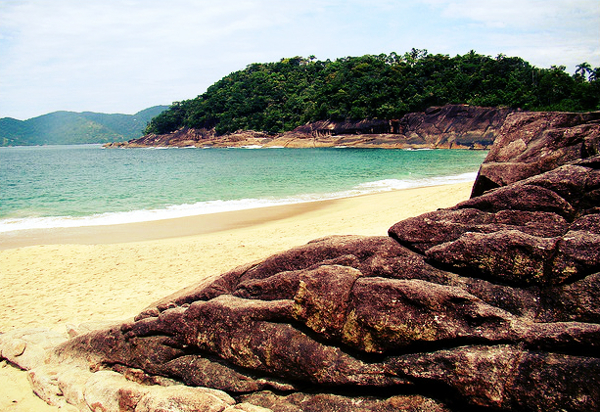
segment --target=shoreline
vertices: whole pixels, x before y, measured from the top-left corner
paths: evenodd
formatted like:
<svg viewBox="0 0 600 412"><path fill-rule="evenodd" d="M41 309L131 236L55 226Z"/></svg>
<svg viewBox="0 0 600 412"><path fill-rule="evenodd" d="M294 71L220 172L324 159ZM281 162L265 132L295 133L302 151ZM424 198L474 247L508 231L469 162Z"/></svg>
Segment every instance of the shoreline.
<svg viewBox="0 0 600 412"><path fill-rule="evenodd" d="M140 222L100 225L49 228L45 229L27 229L0 233L0 251L30 246L72 244L91 245L140 242L177 238L207 234L251 226L271 221L275 221L289 217L320 209L343 199L331 199L318 201L261 207L231 211L210 213L183 217L159 219Z"/></svg>
<svg viewBox="0 0 600 412"><path fill-rule="evenodd" d="M48 233L34 245L18 247L15 239L0 252L0 273L3 280L0 296L4 309L0 314L0 332L27 327L64 328L66 324L77 325L87 322L123 320L134 316L154 301L210 277L216 277L238 266L261 259L319 238L337 235L387 236L387 230L398 221L443 207L450 207L469 197L472 186L470 182L442 186L403 190L301 205L276 206L276 213L266 208L239 212L224 212L212 227L205 226L207 215L173 221L126 225L122 227L84 227L82 232L56 237ZM117 240L111 230L117 230L125 234ZM125 235L135 237L140 240L125 242ZM170 233L173 224L180 231ZM104 234L97 230L110 230Z"/></svg>
<svg viewBox="0 0 600 412"><path fill-rule="evenodd" d="M397 196L393 194L441 187L468 184L472 186L473 182L456 183L435 185L392 190L385 192L363 194L339 198L267 206L170 218L164 218L139 222L65 227L24 229L0 233L0 251L39 245L63 245L68 244L89 245L116 244L169 239L201 235L248 227L281 220L333 207L338 203L351 202L355 199L369 198L373 199Z"/></svg>
<svg viewBox="0 0 600 412"><path fill-rule="evenodd" d="M44 239L50 236L62 238L69 237L71 233L83 233L87 227L128 227L136 232L136 225L150 224L154 222L182 220L189 218L198 218L202 216L212 216L217 219L225 213L231 212L229 217L240 223L250 220L246 216L257 216L259 208L269 210L277 217L288 212L282 212L285 207L300 211L309 209L328 202L405 190L473 182L477 174L473 172L466 172L455 175L439 176L417 179L413 181L389 179L395 183L388 183L384 180L364 183L365 187L359 185L352 189L320 194L301 194L269 198L263 197L226 200L211 200L178 205L168 205L160 207L125 211L106 211L80 216L54 216L6 217L0 220L0 250L7 249L2 245L16 239L17 247L35 245L36 239ZM199 233L207 233L215 230L213 222L206 218L207 226L214 228L204 230ZM125 242L140 240L142 236L135 237L127 236ZM116 236L127 231L112 230ZM100 229L98 233L110 233L108 229ZM166 237L154 235L152 240ZM30 238L26 243L21 240Z"/></svg>

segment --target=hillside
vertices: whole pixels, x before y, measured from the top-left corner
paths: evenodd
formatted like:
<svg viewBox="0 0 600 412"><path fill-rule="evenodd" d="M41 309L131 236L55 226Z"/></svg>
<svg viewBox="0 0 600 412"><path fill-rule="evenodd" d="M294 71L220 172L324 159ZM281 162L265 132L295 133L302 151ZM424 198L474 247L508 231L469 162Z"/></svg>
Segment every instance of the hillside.
<svg viewBox="0 0 600 412"><path fill-rule="evenodd" d="M600 108L600 81L596 78L600 68L593 69L586 63L582 63L573 75L566 73L564 67L537 68L520 58L500 55L494 58L477 54L473 51L461 56L431 55L425 50L413 49L401 56L395 53L319 61L312 56L283 59L279 62L250 64L245 69L230 74L209 87L205 93L193 99L173 103L170 109L153 119L146 130L146 134L166 134L182 128L214 130L218 136L242 130L253 130L273 134L290 131L301 125L324 120L338 121L371 119L386 120L400 119L405 113L420 112L429 107L451 104L466 104L485 107L505 107L513 109L555 111L592 111Z"/></svg>
<svg viewBox="0 0 600 412"><path fill-rule="evenodd" d="M61 111L51 113L23 121L11 118L0 118L0 146L33 145L81 144L92 143L105 143L132 139L140 137L148 122L167 108L166 106L155 106L139 112L133 115L119 114L108 114L88 112L81 113Z"/></svg>

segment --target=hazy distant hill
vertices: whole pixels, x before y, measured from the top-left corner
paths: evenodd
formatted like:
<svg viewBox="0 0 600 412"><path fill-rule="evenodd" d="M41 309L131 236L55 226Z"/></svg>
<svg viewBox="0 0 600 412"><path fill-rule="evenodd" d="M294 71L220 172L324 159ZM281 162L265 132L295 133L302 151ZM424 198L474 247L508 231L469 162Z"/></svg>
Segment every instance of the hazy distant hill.
<svg viewBox="0 0 600 412"><path fill-rule="evenodd" d="M23 121L11 118L0 118L0 146L33 145L83 144L88 143L103 143L128 140L142 136L144 128L150 120L168 108L168 106L154 106L133 115L119 114L108 114L88 112L81 113L61 111L51 113Z"/></svg>

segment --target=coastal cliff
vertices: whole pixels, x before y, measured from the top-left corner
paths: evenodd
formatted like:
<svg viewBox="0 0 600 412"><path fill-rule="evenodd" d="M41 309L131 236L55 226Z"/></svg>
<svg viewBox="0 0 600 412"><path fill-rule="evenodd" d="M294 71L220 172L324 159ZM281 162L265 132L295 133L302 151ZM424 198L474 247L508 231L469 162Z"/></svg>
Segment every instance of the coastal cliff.
<svg viewBox="0 0 600 412"><path fill-rule="evenodd" d="M424 112L410 113L397 120L366 120L353 122L349 121L344 122L324 121L306 124L286 133L274 135L253 131L243 131L217 136L213 130L183 128L171 133L162 135L149 135L122 143L112 143L105 146L113 148L160 147L283 147L297 148L320 147L392 148L401 149L434 148L439 149L489 149L508 115L515 110L503 108L487 108L464 105L448 105L441 107L432 107Z"/></svg>
<svg viewBox="0 0 600 412"><path fill-rule="evenodd" d="M29 370L33 388L44 400L57 405L68 403L82 410L147 410L267 411L465 411L588 411L600 409L600 127L600 112L580 115L513 113L504 125L480 172L473 197L454 206L397 222L385 237L337 236L318 239L307 244L240 267L166 297L141 312L134 320L75 336L60 344L48 344L47 353L18 336L0 335L1 356ZM494 181L494 189L483 188Z"/></svg>

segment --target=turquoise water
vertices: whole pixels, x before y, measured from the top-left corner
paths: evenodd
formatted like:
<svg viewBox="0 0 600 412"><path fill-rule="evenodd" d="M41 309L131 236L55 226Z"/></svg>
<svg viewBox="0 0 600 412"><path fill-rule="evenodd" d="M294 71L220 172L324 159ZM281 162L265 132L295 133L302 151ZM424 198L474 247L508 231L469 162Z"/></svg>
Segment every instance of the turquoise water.
<svg viewBox="0 0 600 412"><path fill-rule="evenodd" d="M473 180L486 154L482 151L438 150L413 151L373 149L106 149L97 145L0 148L0 232L25 229L111 224L152 220L257 207L337 198L407 188Z"/></svg>

